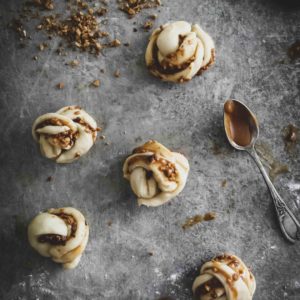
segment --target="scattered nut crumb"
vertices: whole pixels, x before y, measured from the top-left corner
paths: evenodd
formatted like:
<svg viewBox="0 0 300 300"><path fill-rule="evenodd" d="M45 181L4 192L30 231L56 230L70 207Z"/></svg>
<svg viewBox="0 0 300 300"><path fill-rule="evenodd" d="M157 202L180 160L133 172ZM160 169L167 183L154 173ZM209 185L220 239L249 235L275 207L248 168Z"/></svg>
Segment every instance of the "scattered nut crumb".
<svg viewBox="0 0 300 300"><path fill-rule="evenodd" d="M146 21L143 26L144 29L146 30L150 30L153 26L153 22L151 21Z"/></svg>
<svg viewBox="0 0 300 300"><path fill-rule="evenodd" d="M38 49L41 51L45 51L44 50L47 46L48 48L48 44L44 42L45 43L42 43L38 45Z"/></svg>
<svg viewBox="0 0 300 300"><path fill-rule="evenodd" d="M299 139L299 134L300 130L295 125L291 124L290 124L284 128L283 129L283 138L285 145L285 149L289 151L287 152L291 152L292 149L293 151Z"/></svg>
<svg viewBox="0 0 300 300"><path fill-rule="evenodd" d="M100 85L100 80L96 79L98 80L95 80L90 84L95 87L99 87Z"/></svg>
<svg viewBox="0 0 300 300"><path fill-rule="evenodd" d="M55 9L54 8L53 0L34 0L33 3L34 5L42 7L44 9L51 10Z"/></svg>
<svg viewBox="0 0 300 300"><path fill-rule="evenodd" d="M65 86L66 85L62 82L59 83L55 86L59 89L63 89Z"/></svg>
<svg viewBox="0 0 300 300"><path fill-rule="evenodd" d="M141 11L142 9L155 8L161 5L161 1L159 0L120 0L119 3L119 9L125 12L130 16L128 17L132 17Z"/></svg>
<svg viewBox="0 0 300 300"><path fill-rule="evenodd" d="M101 7L103 8L100 8L96 10L96 14L99 16L103 16L104 15L108 12L107 8Z"/></svg>
<svg viewBox="0 0 300 300"><path fill-rule="evenodd" d="M38 56L33 56L33 60L38 60Z"/></svg>
<svg viewBox="0 0 300 300"><path fill-rule="evenodd" d="M227 181L225 178L221 183L222 188L223 187L226 187L227 185Z"/></svg>
<svg viewBox="0 0 300 300"><path fill-rule="evenodd" d="M107 136L101 135L99 138L102 140L104 140L106 137Z"/></svg>
<svg viewBox="0 0 300 300"><path fill-rule="evenodd" d="M201 215L195 215L195 216L188 218L182 226L182 227L184 230L189 228L203 221L203 216Z"/></svg>
<svg viewBox="0 0 300 300"><path fill-rule="evenodd" d="M157 14L153 14L148 17L153 20L157 19Z"/></svg>
<svg viewBox="0 0 300 300"><path fill-rule="evenodd" d="M118 69L114 72L114 76L117 78L121 77L120 76L120 70Z"/></svg>
<svg viewBox="0 0 300 300"><path fill-rule="evenodd" d="M110 219L107 223L108 226L110 227L112 225L112 221Z"/></svg>
<svg viewBox="0 0 300 300"><path fill-rule="evenodd" d="M75 59L71 61L67 64L73 67L75 67L79 65L81 63L76 59Z"/></svg>
<svg viewBox="0 0 300 300"><path fill-rule="evenodd" d="M46 178L48 179L45 181L49 182L53 180L53 178L54 177L50 176Z"/></svg>
<svg viewBox="0 0 300 300"><path fill-rule="evenodd" d="M155 254L151 251L149 252L148 253L149 256L153 256Z"/></svg>
<svg viewBox="0 0 300 300"><path fill-rule="evenodd" d="M109 44L113 47L117 47L121 45L121 44L120 40L116 39L115 39Z"/></svg>

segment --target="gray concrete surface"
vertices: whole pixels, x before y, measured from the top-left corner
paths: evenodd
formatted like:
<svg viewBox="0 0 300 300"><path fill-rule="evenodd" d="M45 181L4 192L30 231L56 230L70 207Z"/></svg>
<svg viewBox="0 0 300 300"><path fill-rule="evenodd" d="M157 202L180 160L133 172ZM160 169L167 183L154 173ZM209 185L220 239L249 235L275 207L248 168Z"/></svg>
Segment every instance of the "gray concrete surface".
<svg viewBox="0 0 300 300"><path fill-rule="evenodd" d="M290 172L277 177L274 183L295 213L300 205L300 189L299 144L291 155L285 151L281 130L291 122L299 126L299 60L291 61L287 55L287 50L299 37L299 9L289 6L288 1L232 1L164 0L155 24L159 25L171 20L183 19L201 24L216 42L216 64L210 71L186 84L178 85L162 83L148 73L143 57L149 34L140 28L147 16L157 10L146 10L132 20L116 9L116 1L110 0L107 30L123 42L130 42L130 46L105 51L100 57L73 52L67 57L58 56L53 45L42 53L37 52L36 45L46 40L43 34L32 31L32 40L26 48L20 50L17 35L5 26L16 13L20 1L1 1L0 90L1 133L0 212L0 299L158 299L165 296L174 299L192 299L191 286L202 262L221 252L230 251L239 256L252 268L257 280L257 289L254 300L300 300L300 245L291 245L282 238L267 189L254 164L248 156L230 148L224 136L222 125L222 105L226 98L233 97L245 101L258 116L261 126L260 141L270 146L276 159L289 165ZM191 170L185 190L168 205L155 208L138 207L128 184L122 177L122 163L133 148L149 139L156 139L172 149L183 152L189 159ZM31 125L37 116L71 104L79 104L94 116L103 127L108 145L99 140L89 153L79 161L70 165L58 165L42 157L31 135ZM28 246L26 235L26 227L31 218L44 208L68 206L78 207L86 216L91 226L90 240L78 268L72 271L63 271L61 266L41 257ZM187 217L210 211L218 213L215 221L203 223L184 232L181 227ZM97 78L102 81L99 89L81 86ZM70 68L63 64L77 57L82 64L77 68ZM66 88L58 91L54 86L62 80ZM118 67L122 76L117 79L112 75ZM27 28L30 32L35 24L33 20ZM222 180L227 180L227 187L221 187ZM35 54L39 55L38 61L31 60ZM47 182L47 176L53 176L53 181ZM137 27L139 32L133 32L133 27Z"/></svg>

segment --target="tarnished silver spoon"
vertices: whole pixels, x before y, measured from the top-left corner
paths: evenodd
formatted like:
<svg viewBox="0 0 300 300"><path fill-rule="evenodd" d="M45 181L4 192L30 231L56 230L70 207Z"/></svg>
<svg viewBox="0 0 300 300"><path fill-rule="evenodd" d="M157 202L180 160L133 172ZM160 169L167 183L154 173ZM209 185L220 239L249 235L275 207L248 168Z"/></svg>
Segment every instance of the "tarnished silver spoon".
<svg viewBox="0 0 300 300"><path fill-rule="evenodd" d="M289 241L293 243L297 240L300 240L300 224L296 217L283 200L278 193L271 181L255 149L255 143L259 135L259 128L257 119L247 106L236 100L227 100L224 105L224 126L228 141L236 150L245 150L253 159L256 163L268 187L273 200L281 229L284 235Z"/></svg>

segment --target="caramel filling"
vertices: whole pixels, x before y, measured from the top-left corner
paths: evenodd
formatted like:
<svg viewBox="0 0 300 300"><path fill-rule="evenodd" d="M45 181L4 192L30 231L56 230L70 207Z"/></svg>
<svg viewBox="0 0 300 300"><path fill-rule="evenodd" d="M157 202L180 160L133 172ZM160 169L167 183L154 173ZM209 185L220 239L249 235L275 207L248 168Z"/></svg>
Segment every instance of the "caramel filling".
<svg viewBox="0 0 300 300"><path fill-rule="evenodd" d="M48 243L52 245L62 245L64 246L66 244L67 238L68 237L56 234L43 234L45 235L41 235L38 237L38 241L41 243Z"/></svg>
<svg viewBox="0 0 300 300"><path fill-rule="evenodd" d="M75 237L77 228L77 223L75 219L72 215L70 215L63 213L57 213L59 214L54 214L56 215L63 219L65 223L69 226L70 226L70 233L68 236L64 236L57 234L46 234L40 235L37 240L41 243L48 243L52 245L62 245L64 246L68 240L72 237Z"/></svg>

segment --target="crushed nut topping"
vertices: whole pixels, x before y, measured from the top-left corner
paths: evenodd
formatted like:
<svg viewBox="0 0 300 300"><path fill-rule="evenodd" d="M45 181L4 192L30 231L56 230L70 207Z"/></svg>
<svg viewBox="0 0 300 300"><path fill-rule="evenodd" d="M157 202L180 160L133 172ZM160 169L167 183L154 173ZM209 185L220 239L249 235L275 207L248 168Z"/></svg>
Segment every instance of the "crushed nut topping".
<svg viewBox="0 0 300 300"><path fill-rule="evenodd" d="M164 173L165 176L171 181L176 181L176 179L178 172L176 168L175 164L172 163L163 158L158 157L156 154L153 155L149 157L149 162L152 163L159 163L159 170ZM137 150L136 148L135 151Z"/></svg>
<svg viewBox="0 0 300 300"><path fill-rule="evenodd" d="M235 282L236 281L239 279L239 275L236 273L235 272L232 276L232 278Z"/></svg>

